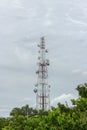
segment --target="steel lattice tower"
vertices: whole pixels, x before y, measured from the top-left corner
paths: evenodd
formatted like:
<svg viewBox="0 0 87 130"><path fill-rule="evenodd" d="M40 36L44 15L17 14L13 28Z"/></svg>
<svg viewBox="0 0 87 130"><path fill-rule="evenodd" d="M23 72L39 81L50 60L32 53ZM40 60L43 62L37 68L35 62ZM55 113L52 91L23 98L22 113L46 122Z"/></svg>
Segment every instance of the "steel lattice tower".
<svg viewBox="0 0 87 130"><path fill-rule="evenodd" d="M46 110L50 109L50 85L48 85L48 79L47 81L48 77L48 72L49 60L46 59L45 56L46 58L46 53L48 53L48 51L45 47L45 42L44 37L42 37L39 46L38 44L39 50L39 54L38 61L39 59L38 66L38 71L37 69L36 73L38 76L37 85L36 83L34 91L36 94L36 108L39 109Z"/></svg>

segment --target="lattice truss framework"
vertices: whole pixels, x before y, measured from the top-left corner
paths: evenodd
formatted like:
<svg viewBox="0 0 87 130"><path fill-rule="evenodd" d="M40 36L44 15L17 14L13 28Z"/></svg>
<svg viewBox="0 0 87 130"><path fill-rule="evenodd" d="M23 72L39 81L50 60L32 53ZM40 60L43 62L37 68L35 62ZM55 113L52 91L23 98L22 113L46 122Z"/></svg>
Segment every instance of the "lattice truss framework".
<svg viewBox="0 0 87 130"><path fill-rule="evenodd" d="M50 109L50 85L48 83L48 67L50 64L48 59L46 59L46 53L48 53L48 51L45 46L45 41L44 37L42 37L39 46L38 44L39 50L39 54L38 61L39 59L38 66L38 70L36 72L37 76L38 74L37 85L36 83L34 91L36 94L36 108L39 109L46 110Z"/></svg>

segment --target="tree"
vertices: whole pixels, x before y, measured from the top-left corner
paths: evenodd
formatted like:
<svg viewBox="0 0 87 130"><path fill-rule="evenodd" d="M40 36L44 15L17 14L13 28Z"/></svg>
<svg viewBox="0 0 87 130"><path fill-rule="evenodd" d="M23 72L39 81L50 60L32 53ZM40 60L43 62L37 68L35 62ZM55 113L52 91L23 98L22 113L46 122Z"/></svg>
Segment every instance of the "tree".
<svg viewBox="0 0 87 130"><path fill-rule="evenodd" d="M73 107L69 107L66 103L66 105L59 103L57 108L53 108L52 110L48 111L44 111L42 110L38 111L32 108L31 108L27 105L24 106L20 108L14 108L11 112L12 117L9 120L7 124L5 124L5 120L3 119L0 120L1 122L0 126L2 130L87 130L87 98L86 94L87 90L87 84L82 84L84 85L79 85L77 86L77 90L79 94L79 95L78 99L73 99L72 102L74 106Z"/></svg>
<svg viewBox="0 0 87 130"><path fill-rule="evenodd" d="M78 85L76 89L77 89L79 93L79 97L80 96L84 98L87 98L87 83L79 85Z"/></svg>
<svg viewBox="0 0 87 130"><path fill-rule="evenodd" d="M73 99L72 101L73 105L75 105L77 110L79 111L83 111L87 110L87 83L79 85L78 85L76 89L77 90L79 94L79 98L76 100Z"/></svg>
<svg viewBox="0 0 87 130"><path fill-rule="evenodd" d="M60 109L61 113L64 112L69 112L70 110L70 109L66 103L66 105L59 103L58 104L58 108Z"/></svg>
<svg viewBox="0 0 87 130"><path fill-rule="evenodd" d="M33 116L37 114L39 112L37 110L29 107L29 105L26 105L20 108L15 107L17 108L13 108L13 109L10 113L11 116L15 116L20 115L26 116L27 118Z"/></svg>
<svg viewBox="0 0 87 130"><path fill-rule="evenodd" d="M0 118L0 130L3 128L4 128L4 126L8 125L9 121L9 119L7 118Z"/></svg>

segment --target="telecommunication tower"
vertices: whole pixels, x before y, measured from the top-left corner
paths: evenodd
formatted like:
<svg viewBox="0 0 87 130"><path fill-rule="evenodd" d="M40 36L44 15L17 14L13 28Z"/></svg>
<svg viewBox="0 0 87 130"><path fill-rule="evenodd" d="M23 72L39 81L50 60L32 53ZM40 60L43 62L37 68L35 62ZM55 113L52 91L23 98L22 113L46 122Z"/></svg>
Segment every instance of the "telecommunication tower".
<svg viewBox="0 0 87 130"><path fill-rule="evenodd" d="M36 94L36 107L37 109L46 110L50 109L50 85L48 85L48 79L47 81L48 77L48 71L49 61L50 60L46 59L46 53L48 53L48 51L45 47L45 41L44 37L42 37L39 46L38 44L39 50L39 54L38 61L39 59L38 66L38 71L37 69L36 73L38 76L37 85L36 83L34 91Z"/></svg>

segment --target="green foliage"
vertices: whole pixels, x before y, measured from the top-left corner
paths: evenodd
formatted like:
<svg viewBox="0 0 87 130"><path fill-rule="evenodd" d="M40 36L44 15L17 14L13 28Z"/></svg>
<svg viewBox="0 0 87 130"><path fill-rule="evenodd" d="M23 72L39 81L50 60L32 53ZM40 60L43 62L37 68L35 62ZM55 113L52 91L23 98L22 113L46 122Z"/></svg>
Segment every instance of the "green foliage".
<svg viewBox="0 0 87 130"><path fill-rule="evenodd" d="M22 115L21 109L19 108L14 108L10 113L11 117L12 116Z"/></svg>
<svg viewBox="0 0 87 130"><path fill-rule="evenodd" d="M3 118L0 118L0 130L5 126L8 125L9 121L8 117L7 119Z"/></svg>
<svg viewBox="0 0 87 130"><path fill-rule="evenodd" d="M87 83L79 85L78 85L76 89L77 89L79 93L79 97L80 96L84 98L87 98Z"/></svg>
<svg viewBox="0 0 87 130"><path fill-rule="evenodd" d="M58 103L58 108L60 109L61 113L66 112L67 114L70 110L70 109L66 103L66 107L64 104Z"/></svg>
<svg viewBox="0 0 87 130"><path fill-rule="evenodd" d="M50 111L44 111L42 110L38 111L32 108L31 108L27 105L26 105L21 108L14 108L11 112L10 114L12 118L8 119L10 120L4 118L0 118L0 130L87 130L87 84L82 84L84 85L79 85L77 88L79 95L78 99L74 100L73 98L72 102L74 106L71 109L66 103L66 105L59 103L57 108L52 107L52 110Z"/></svg>
<svg viewBox="0 0 87 130"><path fill-rule="evenodd" d="M34 109L29 107L29 105L26 105L21 108L14 108L10 113L10 115L14 117L14 116L23 115L21 116L26 116L27 118L37 114L38 112L38 111Z"/></svg>
<svg viewBox="0 0 87 130"><path fill-rule="evenodd" d="M77 110L79 111L83 111L87 110L87 98L79 98L76 100L73 99L72 101L73 105L75 105Z"/></svg>

